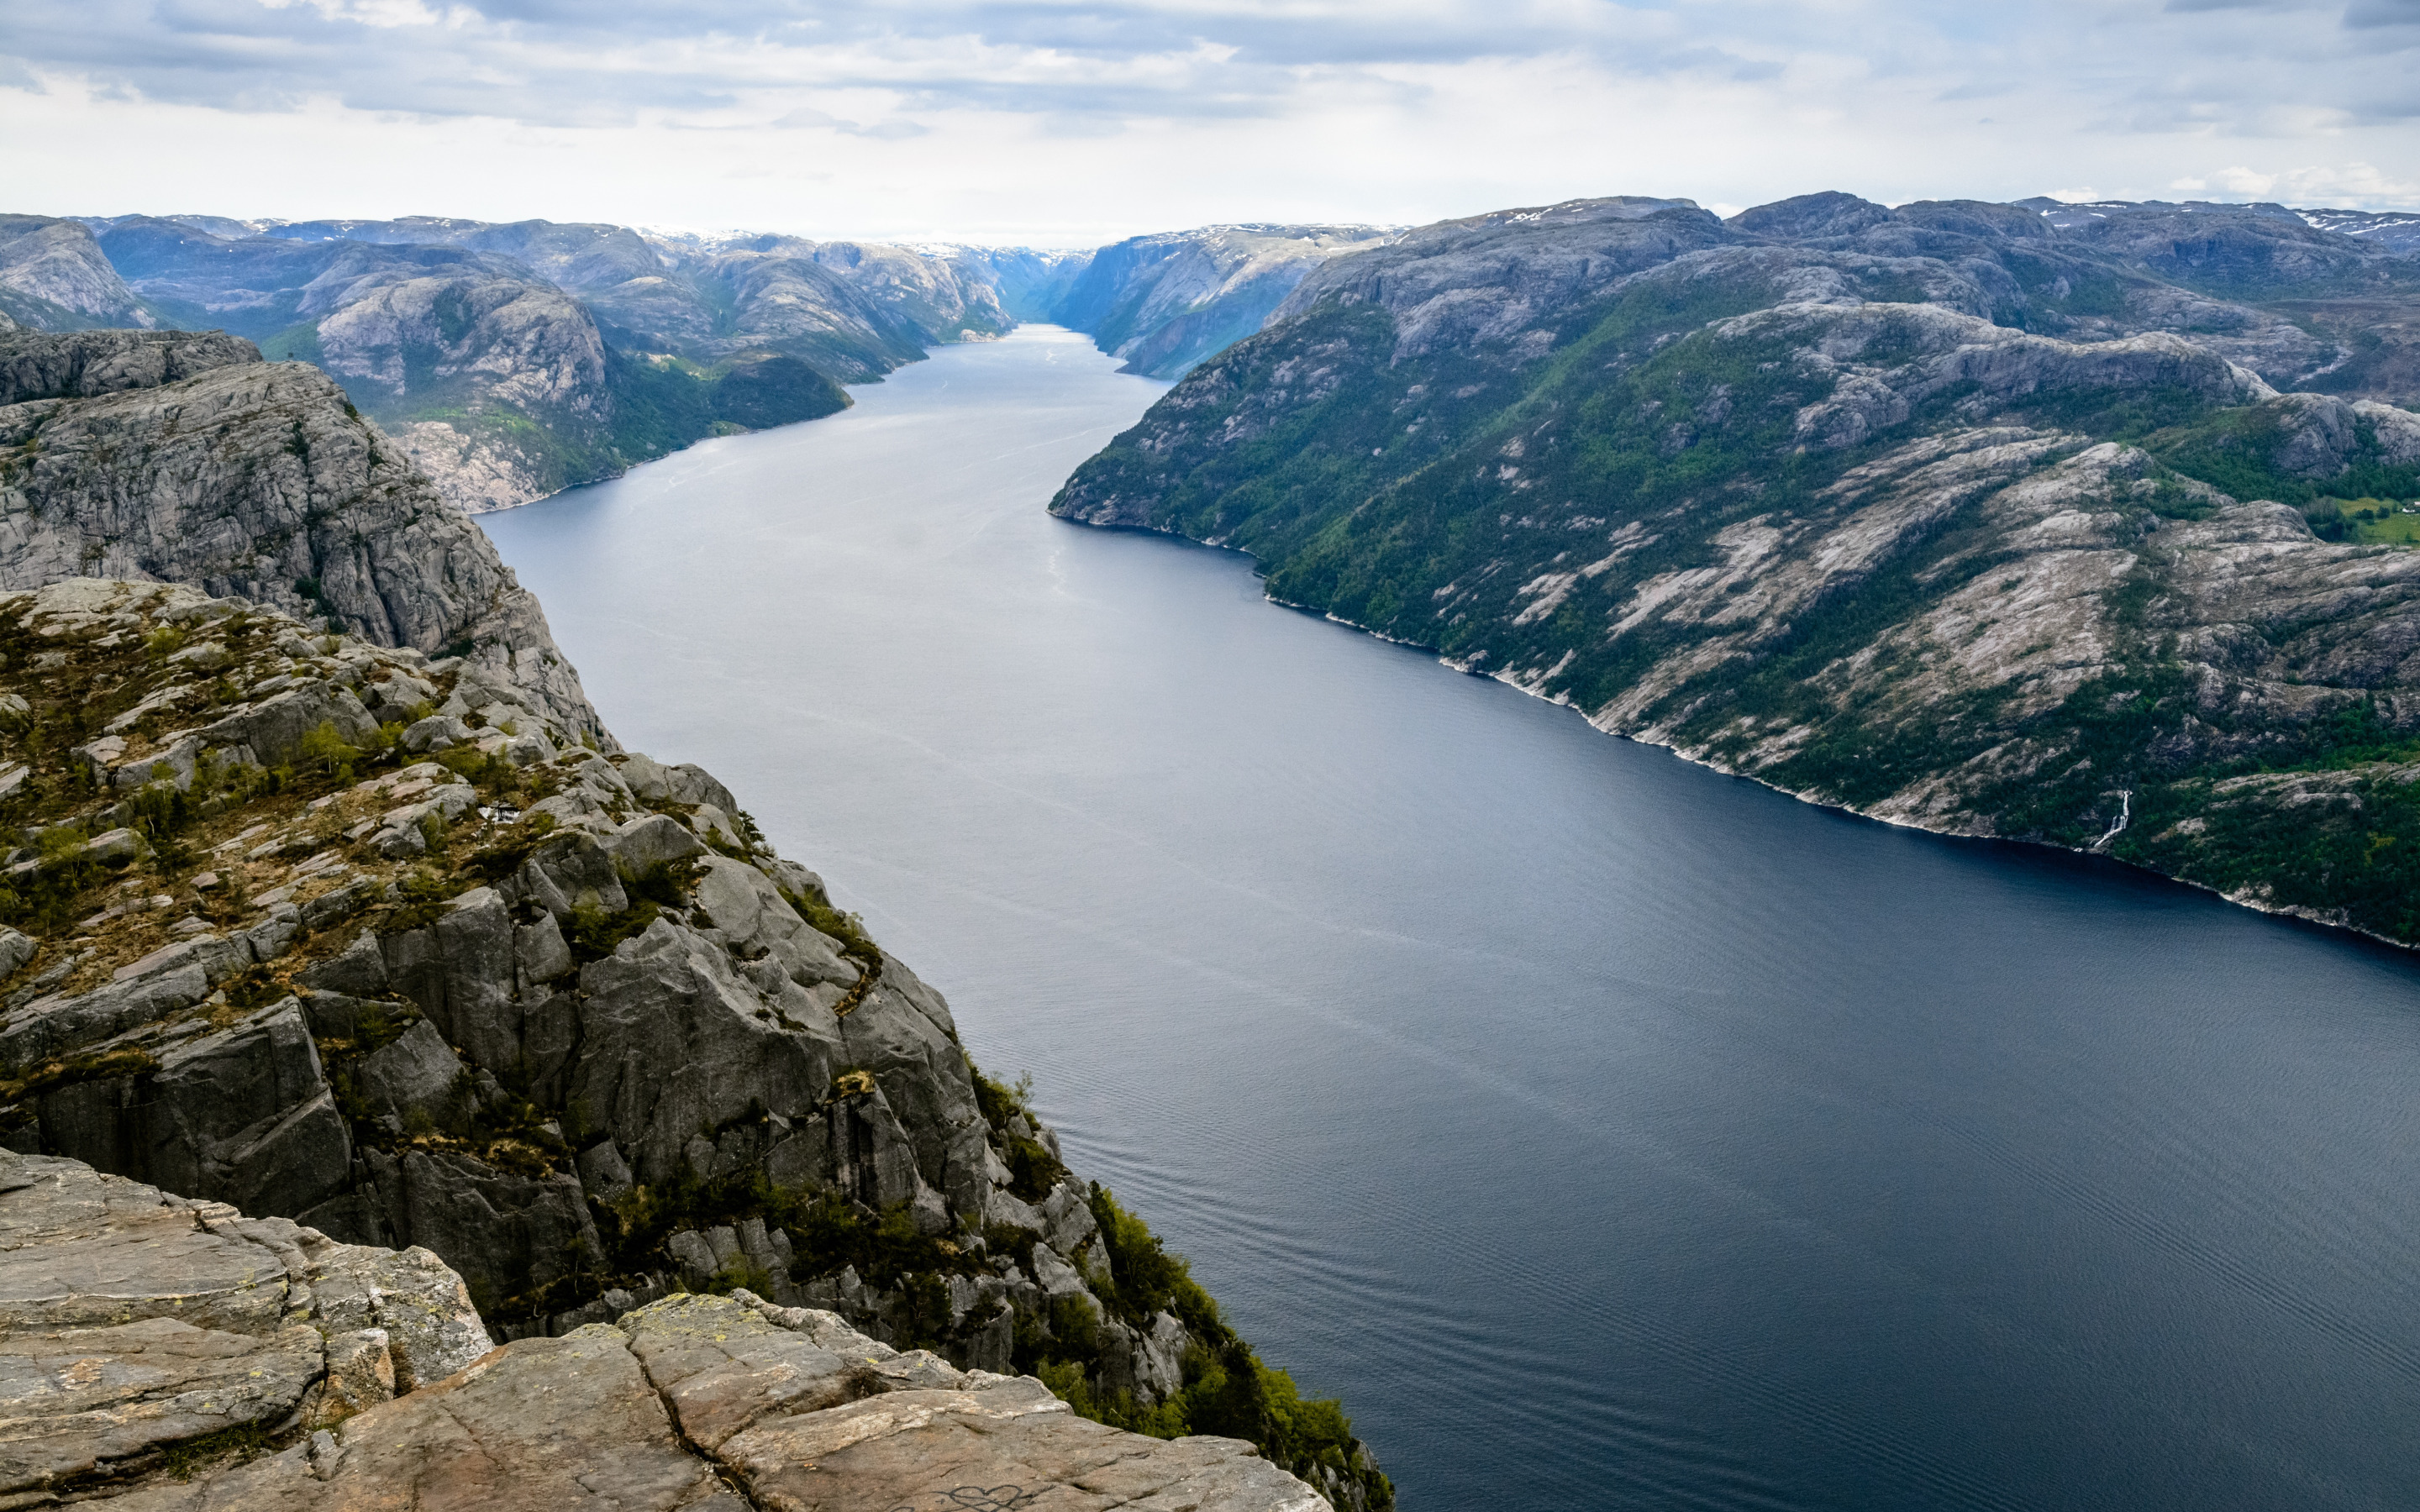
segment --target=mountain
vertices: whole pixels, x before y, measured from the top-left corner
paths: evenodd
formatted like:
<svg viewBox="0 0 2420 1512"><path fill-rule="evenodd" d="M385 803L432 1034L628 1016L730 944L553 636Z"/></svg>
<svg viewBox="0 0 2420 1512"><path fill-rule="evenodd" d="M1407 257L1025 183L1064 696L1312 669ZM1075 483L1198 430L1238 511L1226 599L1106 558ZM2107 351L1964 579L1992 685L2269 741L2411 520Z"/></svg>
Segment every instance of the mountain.
<svg viewBox="0 0 2420 1512"><path fill-rule="evenodd" d="M2370 212L2332 209L2304 209L2295 213L2319 229L2368 239L2401 252L2420 251L2420 212Z"/></svg>
<svg viewBox="0 0 2420 1512"><path fill-rule="evenodd" d="M217 328L256 340L271 358L306 360L329 371L449 497L471 510L507 507L615 472L707 436L819 417L847 405L840 383L873 380L941 341L987 338L1011 325L986 285L962 278L952 262L881 245L781 238L650 238L626 226L416 217L392 221L234 222L213 217L131 217L46 224L50 239L81 244L124 292L117 306L90 292L91 325L134 311L191 329ZM68 286L54 271L39 286Z"/></svg>
<svg viewBox="0 0 2420 1512"><path fill-rule="evenodd" d="M1930 828L2094 848L2264 906L2420 942L2420 421L2397 332L2420 295L2420 259L2260 207L1882 205L1822 193L1731 217L1645 200L1580 201L1443 223L1314 270L1261 332L1203 363L1071 479L1050 507L1072 520L1172 532L1253 552L1276 599L1332 614L1577 707L1597 724L1814 799Z"/></svg>
<svg viewBox="0 0 2420 1512"><path fill-rule="evenodd" d="M939 243L924 250L950 262L970 282L989 285L1006 316L1019 322L1058 323L1060 306L1078 278L1087 270L1094 254L1088 252L1041 251L1024 247L1003 248Z"/></svg>
<svg viewBox="0 0 2420 1512"><path fill-rule="evenodd" d="M162 322L116 272L85 225L78 222L29 215L0 215L0 320L39 330L71 330L100 327L154 327Z"/></svg>
<svg viewBox="0 0 2420 1512"><path fill-rule="evenodd" d="M751 1339L750 1371L836 1374L776 1335L804 1334L827 1354L861 1333L912 1356L892 1386L850 1371L812 1411L892 1389L985 1393L1021 1371L1017 1413L1054 1412L1050 1393L1106 1428L1053 1427L1034 1448L1075 1473L1086 1454L1209 1475L1224 1504L1308 1512L1313 1493L1226 1445L1112 1446L1108 1429L1244 1438L1341 1507L1384 1508L1392 1493L1335 1402L1308 1402L1249 1349L1178 1260L1104 1188L1077 1180L1021 1094L975 1070L945 1000L835 905L818 875L775 854L730 792L707 773L618 750L493 548L322 373L216 332L18 332L0 344L0 816L11 840L0 881L0 1143L66 1181L70 1162L256 1217L292 1277L328 1244L434 1255L514 1359L547 1362L576 1340L636 1355L662 1386L646 1331L691 1291L734 1297L701 1332ZM335 1372L328 1344L296 1336L242 1401ZM282 1449L310 1427L261 1409L244 1443ZM258 1471L226 1484L240 1506L302 1493ZM159 1431L175 1442L236 1428L189 1412ZM43 1454L91 1453L90 1435L51 1427ZM332 1467L300 1443L281 1458L328 1482ZM769 1459L722 1467L748 1481L797 1470ZM532 1365L528 1395L577 1384Z"/></svg>
<svg viewBox="0 0 2420 1512"><path fill-rule="evenodd" d="M1391 233L1372 226L1244 224L1138 237L1097 250L1049 309L1055 321L1094 337L1099 349L1125 360L1126 371L1172 378L1233 342L1252 333L1311 270L1339 254L1385 243Z"/></svg>

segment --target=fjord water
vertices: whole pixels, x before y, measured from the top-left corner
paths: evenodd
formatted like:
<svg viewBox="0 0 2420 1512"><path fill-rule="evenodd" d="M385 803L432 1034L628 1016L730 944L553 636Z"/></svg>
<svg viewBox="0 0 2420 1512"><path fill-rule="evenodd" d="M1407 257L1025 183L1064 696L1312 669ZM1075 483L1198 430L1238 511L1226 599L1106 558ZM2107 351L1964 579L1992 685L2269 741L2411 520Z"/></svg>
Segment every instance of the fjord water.
<svg viewBox="0 0 2420 1512"><path fill-rule="evenodd" d="M1065 332L1032 329L901 370L835 419L711 442L614 481L482 521L547 610L609 724L634 749L706 764L892 949L949 995L970 1052L994 1075L1027 1071L1075 1165L1150 1219L1269 1360L1346 1403L1411 1508L2412 1507L2420 1497L2420 973L2409 958L2073 856L1916 835L1816 809L1590 731L1575 715L1264 599L1244 559L1169 540L1059 524L1042 508L1062 478L1160 393Z"/></svg>

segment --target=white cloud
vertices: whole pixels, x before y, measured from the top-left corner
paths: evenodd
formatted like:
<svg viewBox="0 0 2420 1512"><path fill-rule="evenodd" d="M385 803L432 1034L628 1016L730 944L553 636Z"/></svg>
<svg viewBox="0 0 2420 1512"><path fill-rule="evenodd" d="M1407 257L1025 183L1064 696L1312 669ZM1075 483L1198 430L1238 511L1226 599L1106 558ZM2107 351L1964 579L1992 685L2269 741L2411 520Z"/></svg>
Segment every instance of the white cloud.
<svg viewBox="0 0 2420 1512"><path fill-rule="evenodd" d="M2019 196L2084 182L2089 198L2198 194L2366 207L2420 201L2410 177L2372 165L2420 162L2420 1L2034 0L2018 6L1946 8L1905 0L14 0L0 42L0 138L11 144L11 208L69 214L188 208L296 217L422 212L763 226L814 233L1082 241L1220 218L1417 220L1592 193L1650 192L1734 207L1827 187L1885 199Z"/></svg>

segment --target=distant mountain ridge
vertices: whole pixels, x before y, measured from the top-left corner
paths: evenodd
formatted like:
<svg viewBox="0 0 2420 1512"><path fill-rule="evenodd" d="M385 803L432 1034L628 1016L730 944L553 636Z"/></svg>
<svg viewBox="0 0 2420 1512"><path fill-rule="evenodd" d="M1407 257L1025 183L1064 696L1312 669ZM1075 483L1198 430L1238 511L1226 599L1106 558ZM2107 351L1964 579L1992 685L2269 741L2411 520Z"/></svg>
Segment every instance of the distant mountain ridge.
<svg viewBox="0 0 2420 1512"><path fill-rule="evenodd" d="M842 384L871 381L940 343L994 337L1022 321L1058 322L1090 335L1130 371L1172 379L1262 328L1312 274L1389 246L1400 227L1247 223L1140 236L1088 252L811 239L768 233L677 233L598 223L495 222L436 216L287 221L182 215L0 219L0 320L49 331L106 327L223 329L256 341L270 359L311 361L336 378L451 500L473 511L512 506L721 433L826 416L848 404ZM2189 328L2276 381L2297 382L2332 363L2340 379L2420 380L2420 348L2349 290L2304 309L2211 305L2170 285L2129 294L2167 307L2100 312L2105 332ZM2269 207L2073 205L2041 199L1994 211L2077 232L2120 209L2125 219L2252 216L2386 255L2412 248L2420 216ZM1637 197L1589 203L1630 218L1699 209L1688 200ZM1550 217L1553 208L1498 213Z"/></svg>

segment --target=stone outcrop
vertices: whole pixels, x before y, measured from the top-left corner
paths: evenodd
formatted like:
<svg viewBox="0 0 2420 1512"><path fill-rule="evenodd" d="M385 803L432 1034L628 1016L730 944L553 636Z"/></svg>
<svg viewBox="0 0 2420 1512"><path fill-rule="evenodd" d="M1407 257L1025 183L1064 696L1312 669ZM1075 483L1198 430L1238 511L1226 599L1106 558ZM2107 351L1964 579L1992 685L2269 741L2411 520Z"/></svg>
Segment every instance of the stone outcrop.
<svg viewBox="0 0 2420 1512"><path fill-rule="evenodd" d="M1015 1093L977 1075L943 997L833 906L815 874L770 851L728 790L703 770L594 749L507 666L317 634L275 611L181 586L75 579L0 598L0 811L18 837L0 877L0 1145L290 1222L334 1244L430 1252L457 1273L495 1335L530 1344L486 1384L443 1388L506 1413L567 1371L604 1416L641 1411L637 1368L598 1328L680 1291L751 1289L770 1308L819 1307L921 1359L897 1407L940 1443L1019 1444L1035 1474L1256 1506L1274 1472L1215 1445L1133 1466L1096 1424L1068 1420L1046 1389L955 1373L1043 1370L1098 1416L1182 1427L1195 1384L1264 1370L1140 1226L1073 1179ZM764 1487L757 1504L811 1505L868 1427L755 1423L711 1444L682 1417L681 1443L715 1449L716 1473ZM242 1495L349 1498L348 1475L384 1476L440 1410L396 1406L397 1439L341 1439L342 1464L299 1448L247 1473ZM1206 1397L1201 1426L1276 1443L1340 1505L1386 1505L1387 1485L1357 1442L1301 1442ZM804 1347L746 1324L768 1354L715 1362L631 1335L644 1374L688 1412L663 1373L677 1368L703 1413L733 1370L811 1384ZM845 1462L906 1484L928 1451L864 1448ZM708 1480L685 1471L661 1494L708 1496ZM830 1473L792 1487L802 1444ZM295 1335L285 1376L303 1381L309 1351ZM398 1356L398 1381L428 1378Z"/></svg>
<svg viewBox="0 0 2420 1512"><path fill-rule="evenodd" d="M104 1483L161 1467L171 1452L193 1443L323 1427L462 1370L494 1347L458 1276L429 1253L346 1245L285 1219L251 1219L225 1204L185 1200L70 1160L0 1153L0 1497Z"/></svg>
<svg viewBox="0 0 2420 1512"><path fill-rule="evenodd" d="M252 344L220 332L195 333L94 329L47 339L27 335L0 347L0 409L40 400L85 399L182 381L218 368L260 361Z"/></svg>
<svg viewBox="0 0 2420 1512"><path fill-rule="evenodd" d="M0 587L26 587L83 575L190 583L333 625L379 645L461 655L511 681L566 729L606 742L603 730L535 604L472 521L440 496L324 373L302 363L264 363L248 343L218 333L87 332L0 334Z"/></svg>
<svg viewBox="0 0 2420 1512"><path fill-rule="evenodd" d="M1253 552L1275 597L1439 651L1451 662L1576 706L1597 724L1819 800L1931 828L2095 848L2270 906L2420 944L2397 836L2420 832L2420 609L2411 516L2420 505L2420 414L2370 393L2420 394L2395 377L2396 313L2420 300L2420 259L2260 207L1882 205L1817 193L1722 219L1670 200L1588 200L1444 223L1320 265L1260 334L1203 364L1067 483L1052 511L1091 524L1170 531ZM2370 324L2342 342L2312 312L2360 306Z"/></svg>
<svg viewBox="0 0 2420 1512"><path fill-rule="evenodd" d="M430 1252L343 1244L306 1226L187 1199L67 1160L0 1153L0 1494L11 1506L95 1500L130 1511L412 1505L699 1509L1019 1506L1072 1497L1090 1508L1191 1506L1208 1512L1311 1512L1326 1504L1307 1486L1229 1438L1149 1439L1078 1418L1040 1380L957 1369L929 1351L892 1350L829 1312L774 1306L751 1293L675 1296L596 1324L494 1347L459 1278Z"/></svg>

